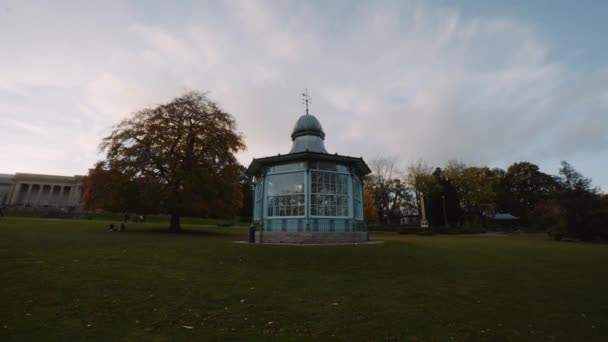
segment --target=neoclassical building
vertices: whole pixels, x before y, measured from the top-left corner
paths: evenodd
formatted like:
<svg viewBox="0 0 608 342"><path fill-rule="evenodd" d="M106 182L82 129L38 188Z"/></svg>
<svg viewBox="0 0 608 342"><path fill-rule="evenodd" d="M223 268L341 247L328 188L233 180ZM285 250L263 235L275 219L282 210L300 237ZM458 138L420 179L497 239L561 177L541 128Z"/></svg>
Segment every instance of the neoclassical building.
<svg viewBox="0 0 608 342"><path fill-rule="evenodd" d="M349 242L360 242L368 239L364 221L362 177L371 172L363 159L328 153L324 145L325 133L320 123L315 116L309 114L307 109L307 113L298 119L291 134L292 144L291 150L286 154L254 159L246 172L255 179L255 188L253 221L257 242L294 242L298 243Z"/></svg>
<svg viewBox="0 0 608 342"><path fill-rule="evenodd" d="M17 173L13 175L5 174L0 174L0 206L13 207L54 208L80 208L81 196L81 180L82 176L62 176L22 173Z"/></svg>

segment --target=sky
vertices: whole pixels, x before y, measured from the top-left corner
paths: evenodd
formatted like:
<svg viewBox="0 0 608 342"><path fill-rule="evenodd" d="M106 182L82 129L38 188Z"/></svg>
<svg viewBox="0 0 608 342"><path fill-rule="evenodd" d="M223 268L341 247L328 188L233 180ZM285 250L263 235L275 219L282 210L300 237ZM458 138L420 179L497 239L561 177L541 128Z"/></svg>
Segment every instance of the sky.
<svg viewBox="0 0 608 342"><path fill-rule="evenodd" d="M84 174L102 157L97 145L116 123L138 110L167 102L188 90L202 91L236 118L248 148L237 157L247 166L252 159L290 151L290 133L297 118L304 113L301 94L306 87L312 98L311 111L323 124L328 152L373 159L379 157L397 157L402 167L421 159L431 166L443 166L451 159L469 164L505 168L517 161L535 162L545 173L556 174L561 160L566 160L606 192L608 185L608 2L604 1L295 1L113 1L0 1L0 173L22 172L67 175Z"/></svg>

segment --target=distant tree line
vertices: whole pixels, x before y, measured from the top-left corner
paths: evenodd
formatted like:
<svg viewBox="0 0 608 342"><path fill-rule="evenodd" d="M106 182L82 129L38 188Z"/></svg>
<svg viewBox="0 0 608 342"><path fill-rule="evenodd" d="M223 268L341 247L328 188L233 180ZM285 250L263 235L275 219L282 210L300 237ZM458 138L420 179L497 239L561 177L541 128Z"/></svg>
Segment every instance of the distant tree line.
<svg viewBox="0 0 608 342"><path fill-rule="evenodd" d="M236 131L236 120L203 93L188 92L167 103L137 111L114 127L111 133L102 140L99 148L105 155L82 181L84 207L90 210L131 211L142 213L170 213L169 230L176 231L181 230L180 217L184 215L221 218L248 217L253 211L253 181L245 173L246 168L238 163L235 155L246 147L241 134ZM423 197L429 223L433 226L458 228L484 227L495 212L510 213L520 218L521 227L528 230L547 230L554 238L608 239L608 198L567 162L563 162L558 175L549 175L540 171L537 165L527 162L517 162L506 169L470 166L457 162L448 162L444 168L432 168L420 160L401 171L395 158L378 158L370 162L372 173L365 181L364 196L365 216L368 221L396 225L401 217L420 214Z"/></svg>
<svg viewBox="0 0 608 342"><path fill-rule="evenodd" d="M397 170L397 160L393 158L378 158L370 162L372 173L365 182L366 213L371 212L365 217L370 221L376 221L381 224L398 224L401 217L420 214L421 208L420 200L423 194L427 218L431 226L458 229L469 229L473 227L487 227L495 213L509 213L519 218L519 224L522 229L530 231L546 231L556 239L570 238L589 240L608 238L608 197L593 186L591 180L578 173L569 163L562 161L558 175L551 175L541 172L538 166L529 162L516 162L506 169L471 166L450 160L444 168L429 166L420 160L403 170Z"/></svg>

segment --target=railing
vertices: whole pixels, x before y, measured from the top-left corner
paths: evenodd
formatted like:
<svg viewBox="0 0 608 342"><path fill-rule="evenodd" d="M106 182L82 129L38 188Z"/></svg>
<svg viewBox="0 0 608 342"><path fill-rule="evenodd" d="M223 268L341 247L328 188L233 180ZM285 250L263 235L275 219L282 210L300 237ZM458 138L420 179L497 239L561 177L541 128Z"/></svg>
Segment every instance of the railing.
<svg viewBox="0 0 608 342"><path fill-rule="evenodd" d="M308 220L304 218L275 218L255 221L256 231L277 232L304 232L308 231L317 232L343 232L366 231L364 222L359 220L347 219L325 218L309 218Z"/></svg>

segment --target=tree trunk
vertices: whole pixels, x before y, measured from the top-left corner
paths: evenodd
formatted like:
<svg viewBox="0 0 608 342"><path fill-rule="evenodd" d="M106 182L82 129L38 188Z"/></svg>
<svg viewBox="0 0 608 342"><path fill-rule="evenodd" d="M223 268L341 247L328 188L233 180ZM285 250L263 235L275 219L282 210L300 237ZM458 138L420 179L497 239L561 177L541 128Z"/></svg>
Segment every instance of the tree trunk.
<svg viewBox="0 0 608 342"><path fill-rule="evenodd" d="M170 222L169 231L173 232L177 232L181 231L180 218L180 214L178 213L172 213L171 215Z"/></svg>

